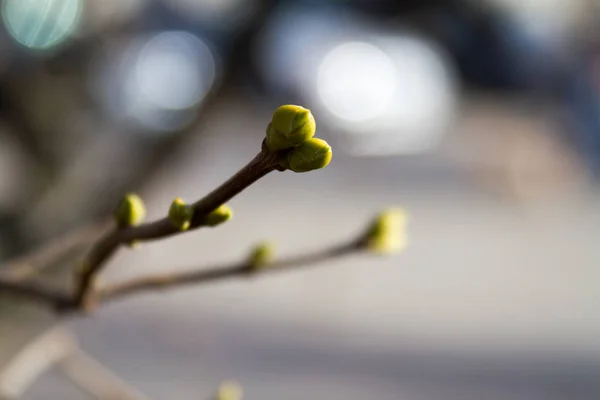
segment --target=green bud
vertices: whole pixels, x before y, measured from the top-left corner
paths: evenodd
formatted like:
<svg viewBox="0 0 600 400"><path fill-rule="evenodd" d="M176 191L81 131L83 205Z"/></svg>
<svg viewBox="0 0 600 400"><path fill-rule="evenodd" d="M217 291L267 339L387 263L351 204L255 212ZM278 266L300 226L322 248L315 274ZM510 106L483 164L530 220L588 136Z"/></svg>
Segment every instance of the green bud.
<svg viewBox="0 0 600 400"><path fill-rule="evenodd" d="M221 224L231 219L233 215L233 213L230 207L224 204L217 208L207 215L204 225L213 227Z"/></svg>
<svg viewBox="0 0 600 400"><path fill-rule="evenodd" d="M275 247L272 243L268 242L262 242L255 247L252 251L249 258L249 264L253 270L257 270L268 266L275 258Z"/></svg>
<svg viewBox="0 0 600 400"><path fill-rule="evenodd" d="M376 254L390 254L402 251L407 245L407 236L406 232L407 216L404 210L399 208L392 208L383 211L376 216L368 230L366 238L366 243L368 250Z"/></svg>
<svg viewBox="0 0 600 400"><path fill-rule="evenodd" d="M145 218L146 212L145 206L142 199L138 195L131 193L127 193L120 202L114 214L115 220L120 228L139 225L143 220Z"/></svg>
<svg viewBox="0 0 600 400"><path fill-rule="evenodd" d="M326 167L330 163L332 156L332 150L326 141L316 138L312 138L302 143L288 152L288 160L289 169L295 172L305 172Z"/></svg>
<svg viewBox="0 0 600 400"><path fill-rule="evenodd" d="M229 381L225 381L220 384L219 388L215 397L215 400L241 400L243 395L243 391L241 386L237 382Z"/></svg>
<svg viewBox="0 0 600 400"><path fill-rule="evenodd" d="M316 122L310 110L297 105L282 105L274 113L272 119L267 128L266 135L266 142L267 146L270 151L277 151L291 148L313 137L316 131Z"/></svg>
<svg viewBox="0 0 600 400"><path fill-rule="evenodd" d="M172 202L169 210L168 217L172 224L177 227L181 230L184 231L188 229L190 225L193 215L193 207L185 204L185 202L181 198L176 198Z"/></svg>

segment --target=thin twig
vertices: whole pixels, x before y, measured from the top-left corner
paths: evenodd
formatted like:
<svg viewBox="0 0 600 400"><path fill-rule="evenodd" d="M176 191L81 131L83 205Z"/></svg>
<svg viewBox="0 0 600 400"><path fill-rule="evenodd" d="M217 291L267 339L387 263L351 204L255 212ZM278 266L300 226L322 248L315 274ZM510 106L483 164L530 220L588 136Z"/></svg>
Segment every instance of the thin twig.
<svg viewBox="0 0 600 400"><path fill-rule="evenodd" d="M73 302L73 308L85 308L92 293L94 280L105 264L116 251L121 244L136 241L142 241L153 240L168 237L182 232L165 217L157 221L138 226L112 230L99 241L91 250L84 262L85 270L79 277ZM264 146L262 151L250 162L231 178L203 198L193 204L194 214L189 231L201 227L208 214L238 194L246 188L270 172L278 169L278 162L280 154L268 152Z"/></svg>
<svg viewBox="0 0 600 400"><path fill-rule="evenodd" d="M57 311L65 313L80 310L87 310L99 302L111 300L132 293L151 289L207 282L228 278L250 275L263 271L279 271L300 266L313 264L348 254L363 248L364 240L356 240L322 251L273 262L267 269L255 268L247 262L232 266L207 270L187 272L179 274L160 275L145 277L101 290L96 289L95 279L111 256L116 252L121 244L159 239L183 233L166 217L159 220L137 226L122 228L114 227L94 245L83 262L83 271L78 273L74 294L67 295L32 282L19 282L0 276L0 291L6 291L30 297L54 307ZM277 170L284 170L278 164L283 154L268 151L263 141L263 147L260 153L236 174L203 198L192 204L193 216L189 230L197 229L205 224L207 215L268 173Z"/></svg>
<svg viewBox="0 0 600 400"><path fill-rule="evenodd" d="M107 302L141 292L153 290L174 288L188 285L209 283L228 279L252 276L263 273L277 272L316 265L316 264L350 255L362 250L364 241L360 240L355 240L340 244L327 249L292 257L280 259L258 268L254 267L247 261L232 265L199 270L194 270L176 273L159 274L146 276L99 289L97 301L101 303Z"/></svg>
<svg viewBox="0 0 600 400"><path fill-rule="evenodd" d="M134 279L95 290L88 300L94 305L113 301L131 295L146 291L170 289L184 286L204 284L228 279L250 277L264 273L280 272L298 268L314 266L320 263L350 255L363 250L365 242L362 238L342 243L326 249L291 257L276 260L262 267L256 268L246 261L235 264L198 270L192 270L175 273L157 274ZM59 292L51 291L44 287L37 286L30 282L17 282L13 284L0 279L0 291L4 290L23 295L32 299L39 300L42 304L51 305L59 312L71 312L77 310L73 306L73 299Z"/></svg>

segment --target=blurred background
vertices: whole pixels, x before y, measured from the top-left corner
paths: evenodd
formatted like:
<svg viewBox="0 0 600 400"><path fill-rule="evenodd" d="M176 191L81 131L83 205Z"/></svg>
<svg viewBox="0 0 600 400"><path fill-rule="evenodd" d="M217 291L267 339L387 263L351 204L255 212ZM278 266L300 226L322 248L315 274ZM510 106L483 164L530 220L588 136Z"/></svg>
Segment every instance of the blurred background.
<svg viewBox="0 0 600 400"><path fill-rule="evenodd" d="M302 104L316 116L319 134L334 148L334 160L326 170L308 174L272 173L231 202L236 218L225 226L146 245L138 251L122 250L108 268L106 280L123 279L145 273L240 260L256 241L275 239L282 254L299 253L352 237L379 208L401 204L411 215L409 249L390 260L358 257L321 268L205 287L141 295L103 308L94 319L68 321L84 349L153 399L206 399L221 379L234 378L244 385L247 399L600 399L600 195L600 2L594 0L5 0L1 2L0 61L0 257L6 261L110 212L125 191L138 191L146 201L150 219L164 215L174 196L194 201L230 176L257 153L272 111L280 104ZM30 337L56 322L42 311L5 299L0 307L0 365ZM25 393L25 399L84 398L50 370ZM63 277L77 255L70 255L53 274Z"/></svg>

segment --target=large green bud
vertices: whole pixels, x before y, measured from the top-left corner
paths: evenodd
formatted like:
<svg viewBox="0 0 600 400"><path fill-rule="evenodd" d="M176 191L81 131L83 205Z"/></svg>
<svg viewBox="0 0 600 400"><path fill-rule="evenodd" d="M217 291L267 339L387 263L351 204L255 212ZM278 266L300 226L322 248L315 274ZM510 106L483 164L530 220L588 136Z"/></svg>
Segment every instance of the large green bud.
<svg viewBox="0 0 600 400"><path fill-rule="evenodd" d="M306 172L326 167L330 163L332 156L332 149L326 141L316 138L311 138L290 150L287 160L288 164L287 167L294 172Z"/></svg>
<svg viewBox="0 0 600 400"><path fill-rule="evenodd" d="M282 105L274 113L272 119L267 128L266 135L266 142L267 146L270 151L277 151L291 148L313 137L316 131L316 122L310 110L297 105Z"/></svg>
<svg viewBox="0 0 600 400"><path fill-rule="evenodd" d="M127 193L121 200L114 213L115 220L120 228L139 225L144 220L146 213L144 202L138 195L131 193Z"/></svg>

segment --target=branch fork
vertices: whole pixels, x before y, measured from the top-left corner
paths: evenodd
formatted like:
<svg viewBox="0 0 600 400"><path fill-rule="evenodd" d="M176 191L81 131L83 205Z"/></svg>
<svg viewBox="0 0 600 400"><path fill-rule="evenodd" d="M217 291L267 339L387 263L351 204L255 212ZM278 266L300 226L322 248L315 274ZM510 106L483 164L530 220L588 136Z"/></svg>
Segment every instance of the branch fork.
<svg viewBox="0 0 600 400"><path fill-rule="evenodd" d="M283 171L306 172L327 166L331 159L331 149L325 141L313 137L317 127L310 111L298 106L282 106L275 111L259 153L234 175L207 195L188 206L179 199L175 199L167 216L149 223L141 223L145 210L142 200L134 194L126 196L115 213L116 224L95 242L74 275L75 286L72 293L64 293L34 281L20 279L18 274L0 275L0 292L8 292L30 298L51 307L59 313L88 312L103 303L144 291L177 287L193 284L203 284L236 277L243 277L266 272L281 271L328 261L362 251L385 254L403 249L406 241L404 236L405 216L401 209L391 209L378 215L367 230L354 239L334 245L329 248L293 257L275 259L270 248L265 246L255 248L247 260L236 264L206 269L193 269L182 272L145 276L109 286L101 287L97 284L97 278L115 253L124 245L162 239L204 227L217 225L231 218L231 213L225 204L252 184L273 171Z"/></svg>

